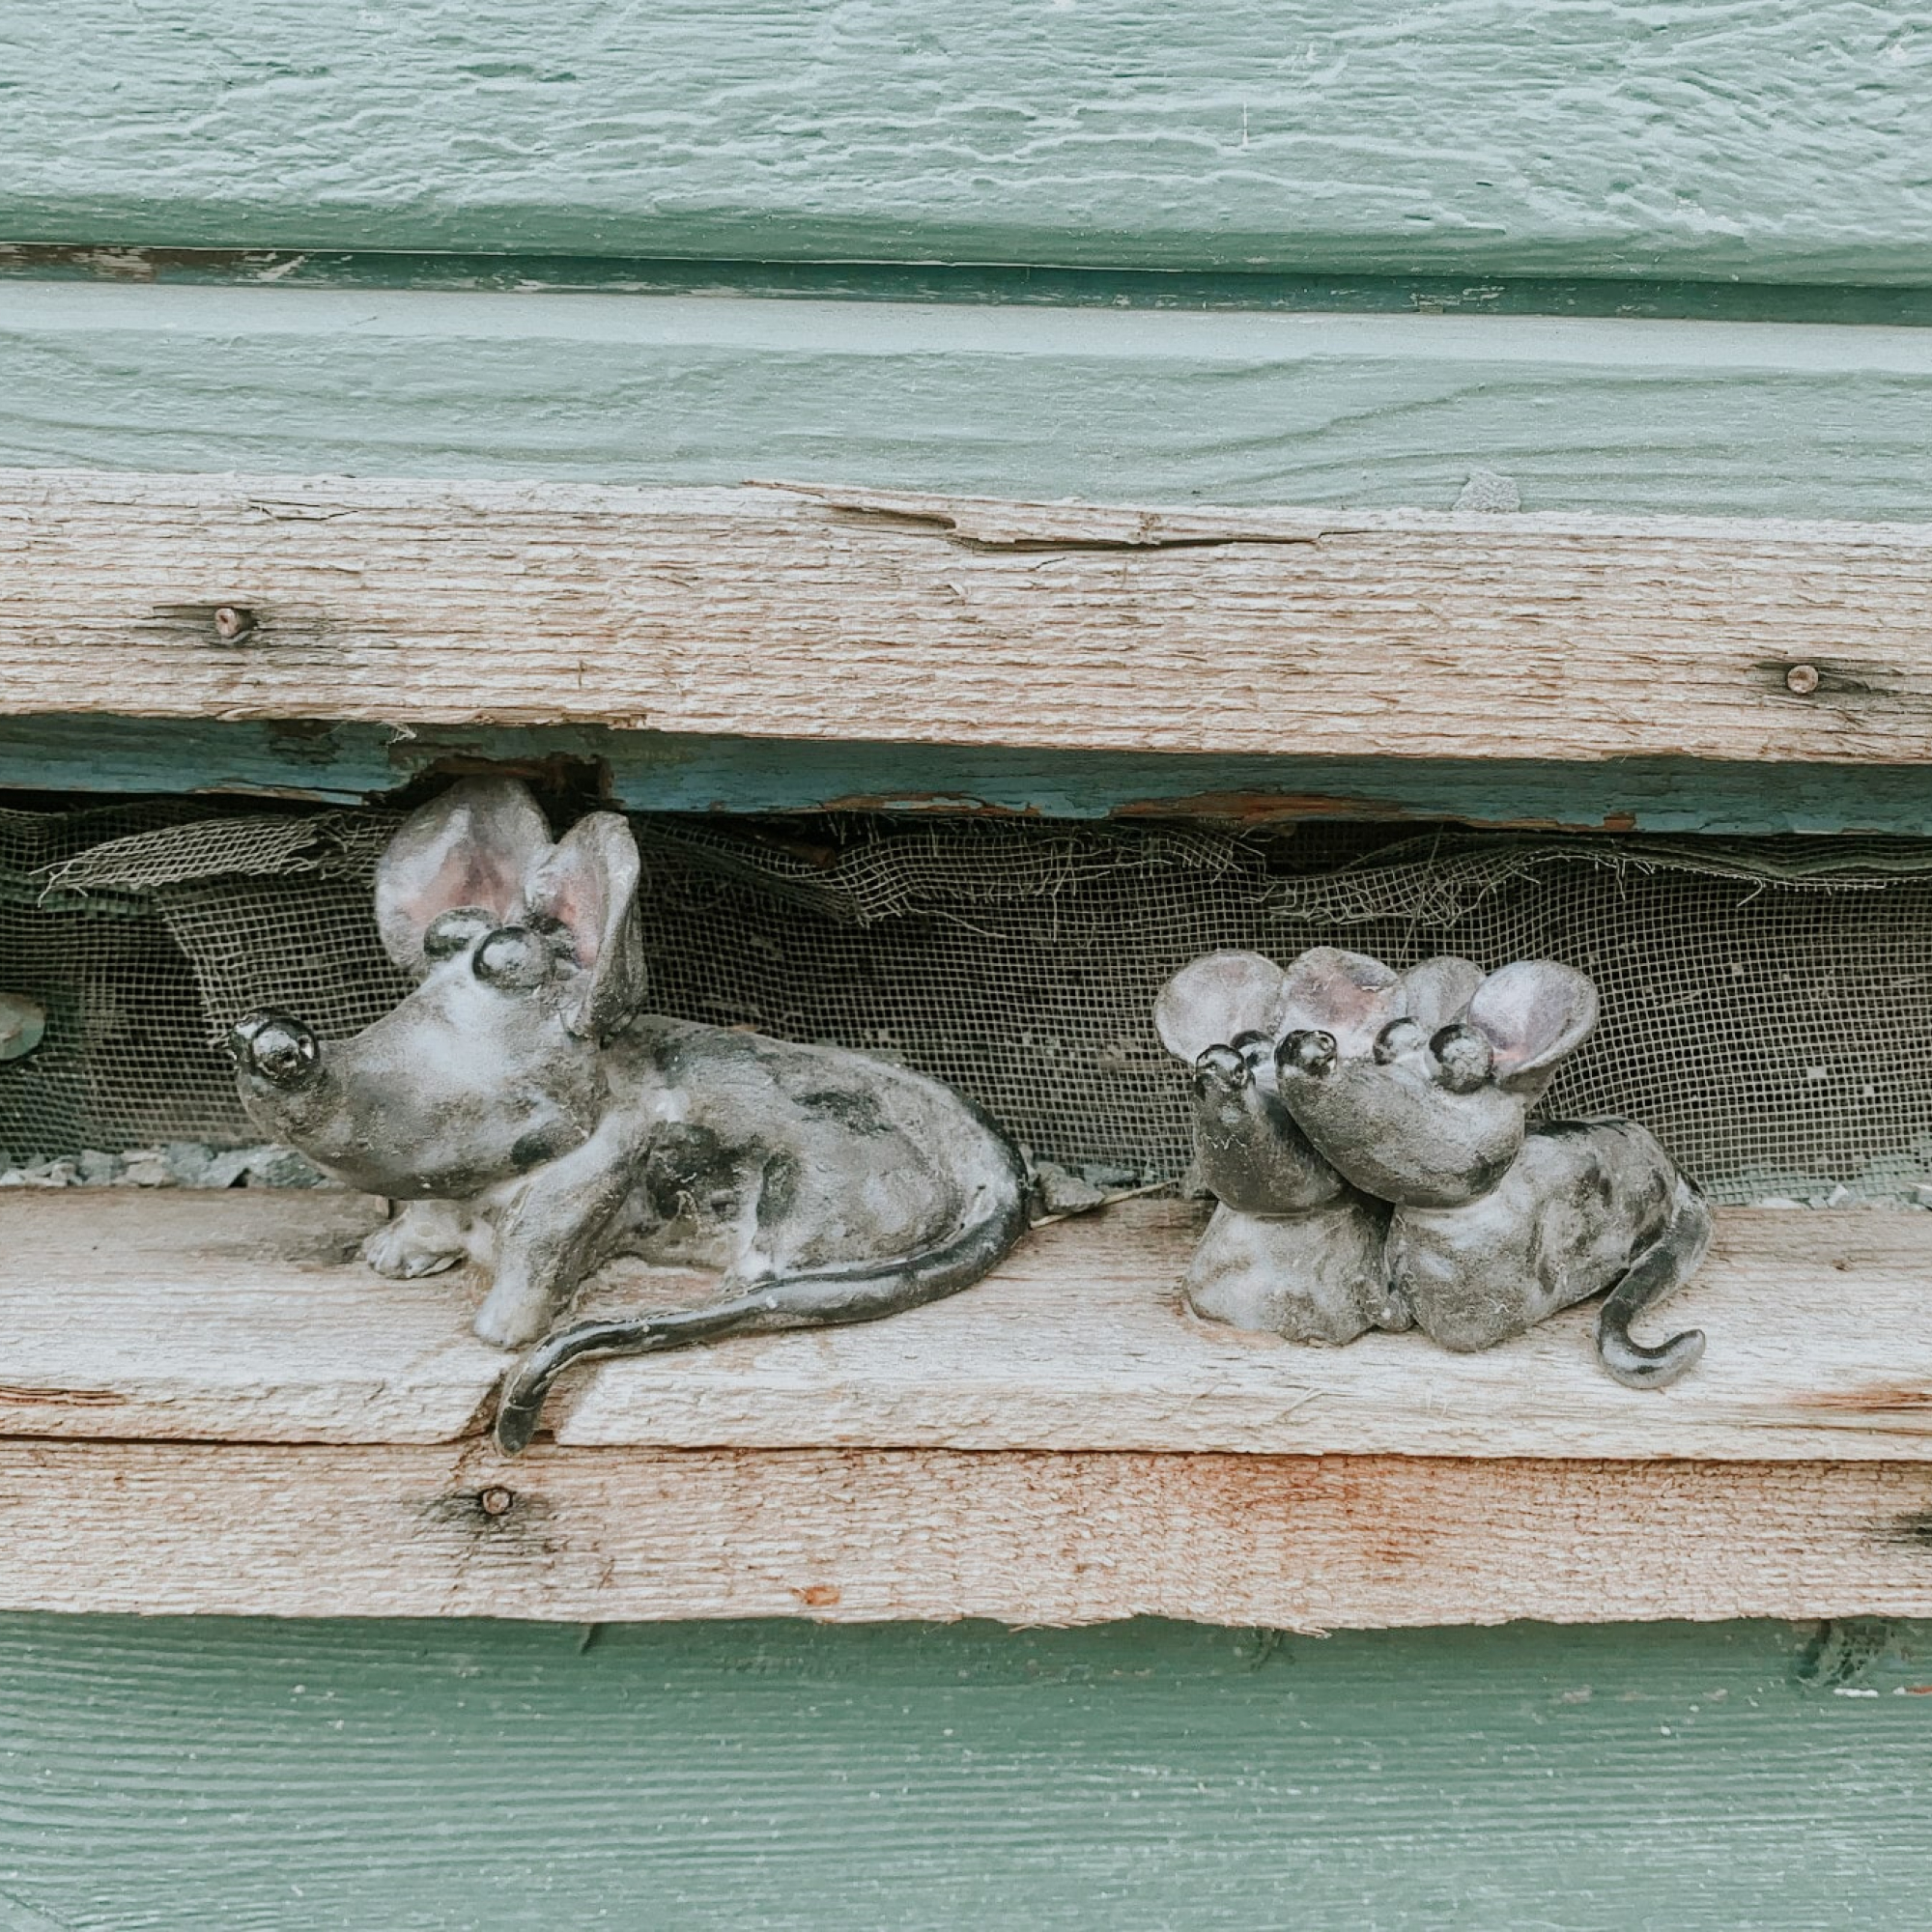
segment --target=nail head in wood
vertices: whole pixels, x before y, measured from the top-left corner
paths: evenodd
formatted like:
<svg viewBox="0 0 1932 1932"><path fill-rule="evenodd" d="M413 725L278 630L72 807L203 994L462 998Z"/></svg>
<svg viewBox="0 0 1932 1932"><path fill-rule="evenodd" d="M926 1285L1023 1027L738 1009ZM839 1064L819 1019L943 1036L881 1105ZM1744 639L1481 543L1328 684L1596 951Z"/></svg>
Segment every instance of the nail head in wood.
<svg viewBox="0 0 1932 1932"><path fill-rule="evenodd" d="M213 620L216 635L223 642L236 642L255 629L256 618L253 611L244 607L223 605L214 609Z"/></svg>
<svg viewBox="0 0 1932 1932"><path fill-rule="evenodd" d="M1799 664L1791 667L1786 672L1785 681L1788 690L1796 695L1808 696L1816 691L1820 682L1819 671L1810 664Z"/></svg>
<svg viewBox="0 0 1932 1932"><path fill-rule="evenodd" d="M506 1487L493 1486L482 1491L477 1497L479 1506L486 1515L499 1519L510 1511L515 1501L514 1492Z"/></svg>

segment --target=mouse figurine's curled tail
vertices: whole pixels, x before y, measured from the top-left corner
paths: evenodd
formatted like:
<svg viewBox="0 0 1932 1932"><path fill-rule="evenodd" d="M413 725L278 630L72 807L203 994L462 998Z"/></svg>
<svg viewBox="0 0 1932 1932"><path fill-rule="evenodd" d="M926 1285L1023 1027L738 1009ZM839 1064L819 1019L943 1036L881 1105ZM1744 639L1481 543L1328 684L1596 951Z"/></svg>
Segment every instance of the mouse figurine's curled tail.
<svg viewBox="0 0 1932 1932"><path fill-rule="evenodd" d="M1025 1176L1015 1158L1012 1189L993 1213L943 1247L887 1264L853 1264L766 1283L707 1306L664 1314L582 1321L554 1334L526 1352L513 1369L500 1399L495 1426L495 1441L503 1455L517 1455L528 1445L539 1424L543 1405L559 1375L579 1362L668 1351L745 1335L876 1320L951 1294L974 1283L999 1264L1028 1229L1029 1202Z"/></svg>

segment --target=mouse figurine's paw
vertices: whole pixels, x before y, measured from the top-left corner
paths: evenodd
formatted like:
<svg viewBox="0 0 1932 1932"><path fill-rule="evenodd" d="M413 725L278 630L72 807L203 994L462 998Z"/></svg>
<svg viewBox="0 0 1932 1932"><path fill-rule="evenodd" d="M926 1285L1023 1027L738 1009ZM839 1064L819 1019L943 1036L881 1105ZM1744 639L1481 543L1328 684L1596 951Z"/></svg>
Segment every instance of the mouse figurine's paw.
<svg viewBox="0 0 1932 1932"><path fill-rule="evenodd" d="M547 1298L524 1293L504 1293L501 1284L487 1296L471 1322L472 1332L481 1340L499 1349L523 1349L540 1340L550 1331L554 1311Z"/></svg>
<svg viewBox="0 0 1932 1932"><path fill-rule="evenodd" d="M448 1245L446 1241L427 1241L406 1215L384 1223L367 1237L360 1248L363 1260L378 1273L392 1279L414 1279L445 1271L467 1260L465 1247Z"/></svg>

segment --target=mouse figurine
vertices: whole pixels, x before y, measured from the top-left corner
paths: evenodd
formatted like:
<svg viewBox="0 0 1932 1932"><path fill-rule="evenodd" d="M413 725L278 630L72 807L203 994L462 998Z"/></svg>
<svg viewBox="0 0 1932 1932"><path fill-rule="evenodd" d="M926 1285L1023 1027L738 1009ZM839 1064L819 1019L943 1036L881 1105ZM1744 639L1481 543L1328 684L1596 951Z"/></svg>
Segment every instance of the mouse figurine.
<svg viewBox="0 0 1932 1932"><path fill-rule="evenodd" d="M1389 1288L1427 1335L1453 1350L1479 1350L1523 1331L1563 1307L1605 1293L1597 1326L1597 1351L1611 1377L1634 1388L1663 1388L1701 1358L1706 1337L1691 1329L1651 1348L1631 1337L1631 1321L1689 1279L1708 1249L1712 1221L1706 1201L1647 1130L1628 1121L1531 1122L1526 1117L1562 1062L1588 1037L1599 1015L1596 989L1584 975L1553 961L1518 961L1481 979L1457 1015L1434 1026L1379 987L1395 976L1364 956L1320 948L1296 961L1304 1012L1348 1014L1349 1024L1290 1027L1276 1048L1276 1093L1314 1149L1356 1188L1391 1205L1384 1258Z"/></svg>
<svg viewBox="0 0 1932 1932"><path fill-rule="evenodd" d="M1411 1326L1405 1303L1389 1293L1383 1259L1387 1207L1355 1188L1315 1148L1281 1102L1274 1048L1284 1033L1326 1026L1363 1049L1389 1012L1416 1013L1432 1029L1463 1005L1481 971L1460 959L1433 959L1401 976L1368 960L1373 984L1349 988L1350 1004L1337 997L1348 982L1296 964L1286 971L1258 953L1227 950L1195 959L1165 983L1154 1005L1155 1029L1167 1049L1190 1066L1196 1176L1218 1203L1189 1264L1182 1290L1192 1310L1206 1319L1303 1343L1343 1345L1371 1329Z"/></svg>
<svg viewBox="0 0 1932 1932"><path fill-rule="evenodd" d="M622 815L595 811L555 841L529 791L512 780L461 781L407 819L378 863L375 896L379 933L387 954L419 983L392 1011L351 1039L324 1044L301 1020L269 1011L243 1018L230 1036L243 1106L257 1125L348 1185L402 1204L362 1250L378 1272L404 1279L476 1261L493 1283L472 1325L481 1339L509 1350L538 1344L512 1374L496 1424L498 1446L513 1455L529 1441L551 1382L573 1360L663 1350L735 1335L882 1318L967 1288L1001 1261L1028 1226L1028 1180L1018 1153L974 1105L936 1081L852 1050L797 1043L645 1013L637 842ZM616 1255L722 1270L721 1298L694 1310L554 1327L586 1275Z"/></svg>

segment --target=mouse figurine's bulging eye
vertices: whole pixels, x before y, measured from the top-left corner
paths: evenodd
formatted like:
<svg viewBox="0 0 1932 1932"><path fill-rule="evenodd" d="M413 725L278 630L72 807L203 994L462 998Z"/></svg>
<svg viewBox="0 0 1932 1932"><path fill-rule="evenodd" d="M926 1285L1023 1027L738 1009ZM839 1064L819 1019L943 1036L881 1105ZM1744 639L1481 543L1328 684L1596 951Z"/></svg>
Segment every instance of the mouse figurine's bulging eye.
<svg viewBox="0 0 1932 1932"><path fill-rule="evenodd" d="M1332 1068L1336 1061L1337 1046L1333 1035L1321 1030L1296 1030L1286 1035L1276 1049L1277 1067L1285 1071L1290 1069L1313 1077L1324 1077Z"/></svg>
<svg viewBox="0 0 1932 1932"><path fill-rule="evenodd" d="M529 991L549 978L554 957L548 942L526 926L507 926L492 932L477 949L472 967L477 980L505 991Z"/></svg>
<svg viewBox="0 0 1932 1932"><path fill-rule="evenodd" d="M1411 1017L1397 1017L1380 1030L1373 1045L1373 1057L1377 1064L1385 1065L1421 1046L1425 1037L1423 1028Z"/></svg>
<svg viewBox="0 0 1932 1932"><path fill-rule="evenodd" d="M1435 1080L1445 1090L1458 1094L1473 1092L1489 1079L1493 1065L1493 1050L1489 1039L1472 1027L1459 1022L1442 1027L1430 1040L1430 1049L1436 1063Z"/></svg>
<svg viewBox="0 0 1932 1932"><path fill-rule="evenodd" d="M433 920L423 933L421 948L425 958L433 963L444 960L467 949L474 940L497 925L496 918L484 908L461 907L442 912Z"/></svg>

